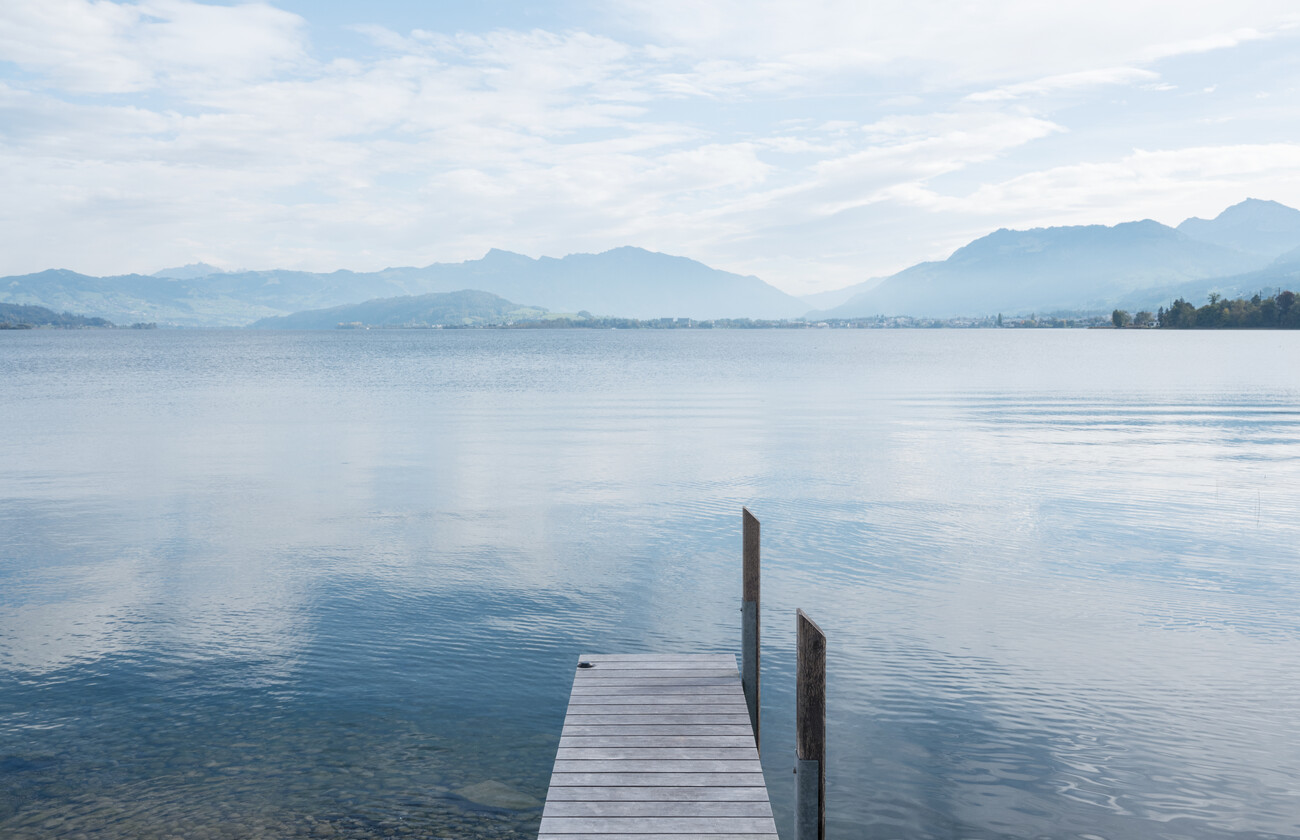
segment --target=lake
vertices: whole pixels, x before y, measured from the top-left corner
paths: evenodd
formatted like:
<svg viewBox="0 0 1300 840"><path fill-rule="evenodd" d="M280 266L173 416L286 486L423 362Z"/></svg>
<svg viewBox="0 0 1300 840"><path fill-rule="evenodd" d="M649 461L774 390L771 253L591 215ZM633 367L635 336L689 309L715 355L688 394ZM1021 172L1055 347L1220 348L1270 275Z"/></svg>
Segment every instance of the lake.
<svg viewBox="0 0 1300 840"><path fill-rule="evenodd" d="M0 836L8 838L535 837L577 656L584 652L739 652L741 505L763 521L763 762L782 837L792 836L794 609L803 607L828 633L828 836L840 838L1300 838L1300 332L1031 331L571 331L37 331L0 333Z"/></svg>

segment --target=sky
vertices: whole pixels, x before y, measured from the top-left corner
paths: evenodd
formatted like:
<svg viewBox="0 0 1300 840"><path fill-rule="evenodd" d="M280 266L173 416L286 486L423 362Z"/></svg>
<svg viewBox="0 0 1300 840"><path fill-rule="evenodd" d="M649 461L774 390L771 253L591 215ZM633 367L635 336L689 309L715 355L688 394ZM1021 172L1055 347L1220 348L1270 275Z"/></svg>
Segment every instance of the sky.
<svg viewBox="0 0 1300 840"><path fill-rule="evenodd" d="M635 245L760 278L794 295L840 288L937 258L995 229L1211 217L1249 196L1300 207L1300 6L1292 0L987 0L801 0L558 0L552 3L295 0L251 4L156 0L4 0L0 5L0 276L62 267L94 275L142 272L200 261L228 269L364 270L476 259L494 247L539 257Z"/></svg>

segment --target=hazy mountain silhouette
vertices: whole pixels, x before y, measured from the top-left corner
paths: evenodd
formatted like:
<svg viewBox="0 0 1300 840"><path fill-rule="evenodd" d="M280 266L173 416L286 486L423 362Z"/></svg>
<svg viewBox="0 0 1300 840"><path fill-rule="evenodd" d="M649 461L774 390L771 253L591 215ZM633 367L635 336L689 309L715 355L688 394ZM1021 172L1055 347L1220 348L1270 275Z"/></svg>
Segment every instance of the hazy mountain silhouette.
<svg viewBox="0 0 1300 840"><path fill-rule="evenodd" d="M1116 306L1160 306L1179 296L1199 303L1208 291L1236 294L1295 284L1291 267L1300 262L1300 211L1269 201L1247 199L1209 220L1191 218L1174 229L1150 220L1107 226L1096 225L996 231L957 250L945 260L921 263L884 279L809 296L821 310L808 314L810 303L786 294L755 277L716 270L693 260L626 246L601 253L536 258L494 249L478 260L361 272L317 273L285 270L222 272L203 262L146 275L92 277L60 269L0 279L0 302L35 305L128 323L141 321L191 326L237 326L268 318L383 299L476 290L558 313L592 312L594 316L716 318L869 317L875 315L952 316L1064 311L1107 311ZM366 320L339 315L337 320Z"/></svg>
<svg viewBox="0 0 1300 840"><path fill-rule="evenodd" d="M1250 198L1226 209L1212 220L1189 218L1177 226L1178 231L1199 240L1270 258L1274 258L1300 246L1300 211L1276 202Z"/></svg>
<svg viewBox="0 0 1300 840"><path fill-rule="evenodd" d="M77 315L67 312L57 312L41 306L0 303L0 324L63 327L113 327L112 323L102 318Z"/></svg>
<svg viewBox="0 0 1300 840"><path fill-rule="evenodd" d="M796 317L808 309L805 303L753 277L717 270L693 260L632 247L622 247L599 254L573 254L560 259L545 257L537 259L494 249L482 259L453 266L437 265L424 270L432 281L458 288L484 289L512 300L526 300L560 313L587 310L595 314L635 318L684 317L703 319L734 317L771 318Z"/></svg>
<svg viewBox="0 0 1300 840"><path fill-rule="evenodd" d="M1107 310L1121 302L1147 298L1174 288L1202 288L1196 281L1240 276L1265 268L1272 257L1300 244L1300 225L1289 227L1300 212L1273 202L1247 200L1210 221L1190 220L1184 223L1195 235L1148 220L1109 226L1096 225L1043 228L1021 231L1001 229L960 248L944 261L922 263L899 272L837 307L815 314L822 317L867 317L875 315L907 315L930 317L1031 312ZM1224 242L1236 242L1253 249L1247 252Z"/></svg>
<svg viewBox="0 0 1300 840"><path fill-rule="evenodd" d="M1267 296L1279 290L1300 288L1300 249L1294 249L1263 268L1241 274L1190 281L1174 285L1137 291L1116 301L1116 307L1133 312L1143 310L1156 311L1157 307L1165 306L1180 297L1198 306L1205 304L1210 293L1216 293L1226 298L1250 298L1257 293Z"/></svg>
<svg viewBox="0 0 1300 840"><path fill-rule="evenodd" d="M807 304L753 277L717 270L693 260L625 246L602 253L538 259L494 249L481 259L461 263L385 269L377 272L340 271L321 273L280 270L213 273L187 277L175 275L206 270L193 266L163 271L167 276L132 275L93 277L65 270L51 270L24 276L0 278L0 300L89 313L119 322L150 321L190 326L234 326L269 317L383 298L475 289L560 312L590 311L595 314L638 318L679 317L702 319L729 317L777 318L798 316L808 309Z"/></svg>
<svg viewBox="0 0 1300 840"><path fill-rule="evenodd" d="M547 313L544 309L519 305L487 292L472 290L378 299L364 302L261 319L249 326L260 329L331 329L348 324L372 326L404 327L497 324L513 320L536 320Z"/></svg>

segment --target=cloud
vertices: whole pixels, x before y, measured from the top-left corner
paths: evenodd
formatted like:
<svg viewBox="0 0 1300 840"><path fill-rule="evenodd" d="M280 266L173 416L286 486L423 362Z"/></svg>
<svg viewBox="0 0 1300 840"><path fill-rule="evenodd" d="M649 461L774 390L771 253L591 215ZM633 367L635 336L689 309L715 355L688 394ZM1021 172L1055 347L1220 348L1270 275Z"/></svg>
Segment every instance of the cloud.
<svg viewBox="0 0 1300 840"><path fill-rule="evenodd" d="M1029 78L1040 78L1157 60L1175 55L1227 47L1296 26L1300 14L1289 0L1246 0L1229 5L1215 0L1134 3L1127 0L1063 0L1051 4L1032 0L1001 0L995 3L970 3L963 0L879 0L868 5L852 0L817 0L796 4L773 0L719 0L706 6L686 0L618 0L610 15L633 33L713 59L781 61L802 71L886 73L921 78L926 87L975 85Z"/></svg>
<svg viewBox="0 0 1300 840"><path fill-rule="evenodd" d="M968 95L965 100L972 102L999 102L1034 96L1040 96L1065 91L1104 85L1129 85L1155 82L1160 78L1157 73L1147 70L1125 67L1118 67L1082 71L1052 76L1036 80L1009 85Z"/></svg>
<svg viewBox="0 0 1300 840"><path fill-rule="evenodd" d="M1134 151L1123 158L1057 166L984 185L964 195L947 195L922 187L896 195L900 201L935 212L955 213L1017 221L1021 225L1041 225L1095 223L1108 219L1107 208L1118 205L1134 208L1132 218L1151 217L1171 225L1195 214L1210 217L1247 195L1272 196L1300 191L1300 143L1262 143Z"/></svg>
<svg viewBox="0 0 1300 840"><path fill-rule="evenodd" d="M0 7L0 82L1 274L59 265L100 273L205 261L258 267L367 268L477 257L492 246L553 255L632 244L688 255L790 286L825 271L849 283L924 257L974 228L1048 215L1115 222L1160 203L1123 184L1146 183L1155 195L1189 197L1175 182L1206 185L1215 197L1264 178L1241 168L1208 179L1190 168L1162 177L1134 162L1134 147L1172 155L1184 146L1255 149L1256 136L1288 137L1295 122L1283 83L1255 52L1288 44L1286 4L1249 0L1228 8L1194 2L1179 14L1117 4L959 3L787 4L618 3L604 23L594 18L560 31L396 29L381 19L354 28L367 42L356 52L324 56L306 40L306 20L266 5L216 6L182 0L123 3L53 0ZM1234 46L1234 77L1210 97L1152 96L1154 86L1199 91L1213 75L1161 57ZM1249 94L1237 89L1257 68Z"/></svg>
<svg viewBox="0 0 1300 840"><path fill-rule="evenodd" d="M263 4L216 6L178 0L146 0L133 4L76 0L43 0L0 5L0 59L47 78L51 83L71 92L128 93L149 90L162 85L227 84L261 78L305 61L302 18Z"/></svg>

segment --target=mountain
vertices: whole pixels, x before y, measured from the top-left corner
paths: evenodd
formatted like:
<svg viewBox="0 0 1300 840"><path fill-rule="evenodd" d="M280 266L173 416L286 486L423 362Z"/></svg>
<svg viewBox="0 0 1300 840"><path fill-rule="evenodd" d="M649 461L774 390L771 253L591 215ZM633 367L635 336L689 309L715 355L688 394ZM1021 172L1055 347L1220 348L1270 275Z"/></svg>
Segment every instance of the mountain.
<svg viewBox="0 0 1300 840"><path fill-rule="evenodd" d="M1241 274L1183 282L1178 284L1137 291L1117 301L1116 307L1133 312L1144 310L1155 312L1158 307L1167 306L1176 299L1181 298L1198 306L1205 304L1210 293L1216 293L1228 299L1243 298L1248 299L1258 292L1267 296L1279 289L1300 289L1300 248L1281 256L1263 268Z"/></svg>
<svg viewBox="0 0 1300 840"><path fill-rule="evenodd" d="M482 260L442 267L443 283L454 283L453 288L478 288L515 300L527 300L555 311L570 312L587 309L597 315L639 318L684 317L703 319L734 317L769 318L796 317L808 309L803 302L751 276L743 276L715 269L693 260L632 247L622 247L599 254L573 254L560 259L545 257L537 259L493 249Z"/></svg>
<svg viewBox="0 0 1300 840"><path fill-rule="evenodd" d="M38 306L0 303L0 324L63 327L114 327L112 323L101 318L90 318L65 312L60 313L44 307Z"/></svg>
<svg viewBox="0 0 1300 840"><path fill-rule="evenodd" d="M456 292L394 297L261 319L249 326L258 329L332 329L342 325L409 327L444 325L458 326L503 323L510 320L535 320L547 314L545 309L521 306L490 293L473 290L464 290Z"/></svg>
<svg viewBox="0 0 1300 840"><path fill-rule="evenodd" d="M809 306L754 277L717 270L693 260L625 246L599 254L573 254L560 259L545 257L538 259L494 249L483 258L460 263L386 269L375 272L340 271L319 273L280 270L215 273L198 276L174 276L207 270L193 266L163 271L167 276L132 275L93 277L65 270L50 270L30 275L0 278L0 300L90 313L120 322L147 321L186 326L236 326L263 318L384 298L473 289L563 312L590 311L598 315L644 318L679 317L706 319L729 317L776 318L799 316Z"/></svg>
<svg viewBox="0 0 1300 840"><path fill-rule="evenodd" d="M1151 220L1109 226L1098 225L1040 228L1023 231L1001 229L960 248L944 261L922 263L899 272L843 304L818 314L823 317L865 317L879 314L936 317L1005 313L1108 310L1119 300L1143 289L1171 286L1186 281L1244 273L1262 267L1266 258L1198 239Z"/></svg>
<svg viewBox="0 0 1300 840"><path fill-rule="evenodd" d="M1189 218L1177 226L1178 231L1194 239L1270 258L1275 258L1300 246L1300 211L1275 202L1250 198L1226 209L1212 220Z"/></svg>

